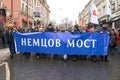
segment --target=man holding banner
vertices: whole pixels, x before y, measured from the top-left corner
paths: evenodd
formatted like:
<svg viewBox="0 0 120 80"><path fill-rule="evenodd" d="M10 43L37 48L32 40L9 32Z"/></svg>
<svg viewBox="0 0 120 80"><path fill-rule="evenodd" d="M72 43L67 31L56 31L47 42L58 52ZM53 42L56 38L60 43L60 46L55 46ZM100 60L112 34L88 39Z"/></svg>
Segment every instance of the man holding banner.
<svg viewBox="0 0 120 80"><path fill-rule="evenodd" d="M47 27L45 31L46 32L55 32L55 30L52 24L50 23ZM57 56L58 55L53 55L52 53L51 58L51 59L55 59Z"/></svg>
<svg viewBox="0 0 120 80"><path fill-rule="evenodd" d="M108 22L103 22L102 27L99 28L97 32L102 33L100 34L104 33L108 34L110 37L111 33L111 30L108 26ZM108 57L107 59L108 55L104 55L106 56L101 56L101 59L104 61L108 62Z"/></svg>
<svg viewBox="0 0 120 80"><path fill-rule="evenodd" d="M11 52L10 58L13 59L15 52L16 54L15 50L14 37L14 32L18 32L16 28L14 28L14 25L8 25L7 29L8 27L7 36L8 41L7 41L9 46L10 54Z"/></svg>

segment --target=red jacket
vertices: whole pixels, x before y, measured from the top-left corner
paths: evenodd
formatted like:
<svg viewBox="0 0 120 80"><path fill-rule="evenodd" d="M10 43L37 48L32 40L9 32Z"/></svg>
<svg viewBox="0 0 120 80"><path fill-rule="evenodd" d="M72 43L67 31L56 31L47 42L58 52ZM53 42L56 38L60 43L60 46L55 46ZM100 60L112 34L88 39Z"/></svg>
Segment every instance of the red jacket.
<svg viewBox="0 0 120 80"><path fill-rule="evenodd" d="M120 37L118 32L116 36L117 38L117 45L120 45Z"/></svg>

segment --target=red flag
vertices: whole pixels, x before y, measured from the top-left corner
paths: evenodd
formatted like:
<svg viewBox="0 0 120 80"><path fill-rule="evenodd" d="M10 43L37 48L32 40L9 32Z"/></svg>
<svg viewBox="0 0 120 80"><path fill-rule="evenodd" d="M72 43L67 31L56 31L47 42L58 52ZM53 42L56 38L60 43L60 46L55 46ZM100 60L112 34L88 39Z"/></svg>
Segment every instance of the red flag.
<svg viewBox="0 0 120 80"><path fill-rule="evenodd" d="M97 16L96 11L95 9L93 12L94 17L95 16Z"/></svg>
<svg viewBox="0 0 120 80"><path fill-rule="evenodd" d="M84 18L82 18L82 22L81 26L85 26L85 22Z"/></svg>

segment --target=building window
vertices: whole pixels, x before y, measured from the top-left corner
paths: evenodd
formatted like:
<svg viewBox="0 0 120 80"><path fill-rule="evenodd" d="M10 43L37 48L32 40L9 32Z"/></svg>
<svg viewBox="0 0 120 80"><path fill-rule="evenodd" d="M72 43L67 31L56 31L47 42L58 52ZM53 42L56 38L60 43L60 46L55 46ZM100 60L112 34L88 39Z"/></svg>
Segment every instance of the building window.
<svg viewBox="0 0 120 80"><path fill-rule="evenodd" d="M34 0L34 6L36 6L36 0Z"/></svg>
<svg viewBox="0 0 120 80"><path fill-rule="evenodd" d="M99 13L101 13L101 9L98 10L98 15L102 15Z"/></svg>
<svg viewBox="0 0 120 80"><path fill-rule="evenodd" d="M33 12L31 8L31 18L33 16Z"/></svg>
<svg viewBox="0 0 120 80"><path fill-rule="evenodd" d="M29 11L29 15L31 18L31 8Z"/></svg>
<svg viewBox="0 0 120 80"><path fill-rule="evenodd" d="M6 16L6 10L4 9L0 9L0 15L5 16Z"/></svg>
<svg viewBox="0 0 120 80"><path fill-rule="evenodd" d="M42 1L45 2L45 0Z"/></svg>
<svg viewBox="0 0 120 80"><path fill-rule="evenodd" d="M112 12L116 11L115 10L115 5L112 5Z"/></svg>
<svg viewBox="0 0 120 80"><path fill-rule="evenodd" d="M24 3L22 3L22 11L24 14Z"/></svg>
<svg viewBox="0 0 120 80"><path fill-rule="evenodd" d="M30 17L30 12L31 12L29 7L29 15Z"/></svg>
<svg viewBox="0 0 120 80"><path fill-rule="evenodd" d="M115 1L112 1L111 5L112 9L112 12L115 12Z"/></svg>
<svg viewBox="0 0 120 80"><path fill-rule="evenodd" d="M96 6L99 6L101 2L102 1L98 0L96 2Z"/></svg>
<svg viewBox="0 0 120 80"><path fill-rule="evenodd" d="M31 0L29 0L29 4L31 5Z"/></svg>
<svg viewBox="0 0 120 80"><path fill-rule="evenodd" d="M25 10L25 14L29 13L28 12L28 7L26 6Z"/></svg>
<svg viewBox="0 0 120 80"><path fill-rule="evenodd" d="M32 7L33 5L33 0L32 1Z"/></svg>
<svg viewBox="0 0 120 80"><path fill-rule="evenodd" d="M119 27L120 23L120 20L116 20L118 21L115 21L115 27L117 31L118 29L120 26Z"/></svg>
<svg viewBox="0 0 120 80"><path fill-rule="evenodd" d="M120 9L120 0L117 0L117 8Z"/></svg>
<svg viewBox="0 0 120 80"><path fill-rule="evenodd" d="M107 14L106 13L106 7L104 5L103 10L103 15Z"/></svg>

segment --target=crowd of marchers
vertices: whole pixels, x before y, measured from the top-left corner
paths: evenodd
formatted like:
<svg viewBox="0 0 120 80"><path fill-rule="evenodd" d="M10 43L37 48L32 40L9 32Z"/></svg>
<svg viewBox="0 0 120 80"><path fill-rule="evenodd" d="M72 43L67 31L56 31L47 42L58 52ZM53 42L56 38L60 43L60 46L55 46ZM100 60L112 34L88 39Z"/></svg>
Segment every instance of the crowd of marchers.
<svg viewBox="0 0 120 80"><path fill-rule="evenodd" d="M51 24L49 24L46 28L45 26L32 28L15 28L14 26L2 27L0 29L0 43L5 49L5 47L9 47L9 49L11 54L10 56L12 60L14 58L14 54L16 54L15 49L14 39L13 32L16 32L14 31L23 33L40 32L67 32L71 33L73 32L77 32L81 34L85 32L97 32L101 34L106 33L110 36L110 40L109 44L108 55L104 56L96 56L80 55L63 55L63 59L65 62L69 59L73 60L74 61L78 61L76 60L82 59L86 60L89 59L95 62L98 60L99 57L101 60L102 61L109 62L108 57L109 54L114 55L114 49L117 48L117 51L119 55L120 53L120 30L119 28L116 32L115 30L110 28L109 25L110 24L106 22L102 22L104 23L100 26L99 27L93 24L89 24L86 28L86 26L82 26L74 25L74 28L65 28L67 29L63 28L59 29L60 28L55 27ZM59 55L49 55L42 53L35 53L35 57L36 59L40 59L42 57L48 57L48 55L51 59L55 60L53 59L58 59ZM23 56L30 57L31 53L27 53L25 52L21 54L25 55Z"/></svg>

